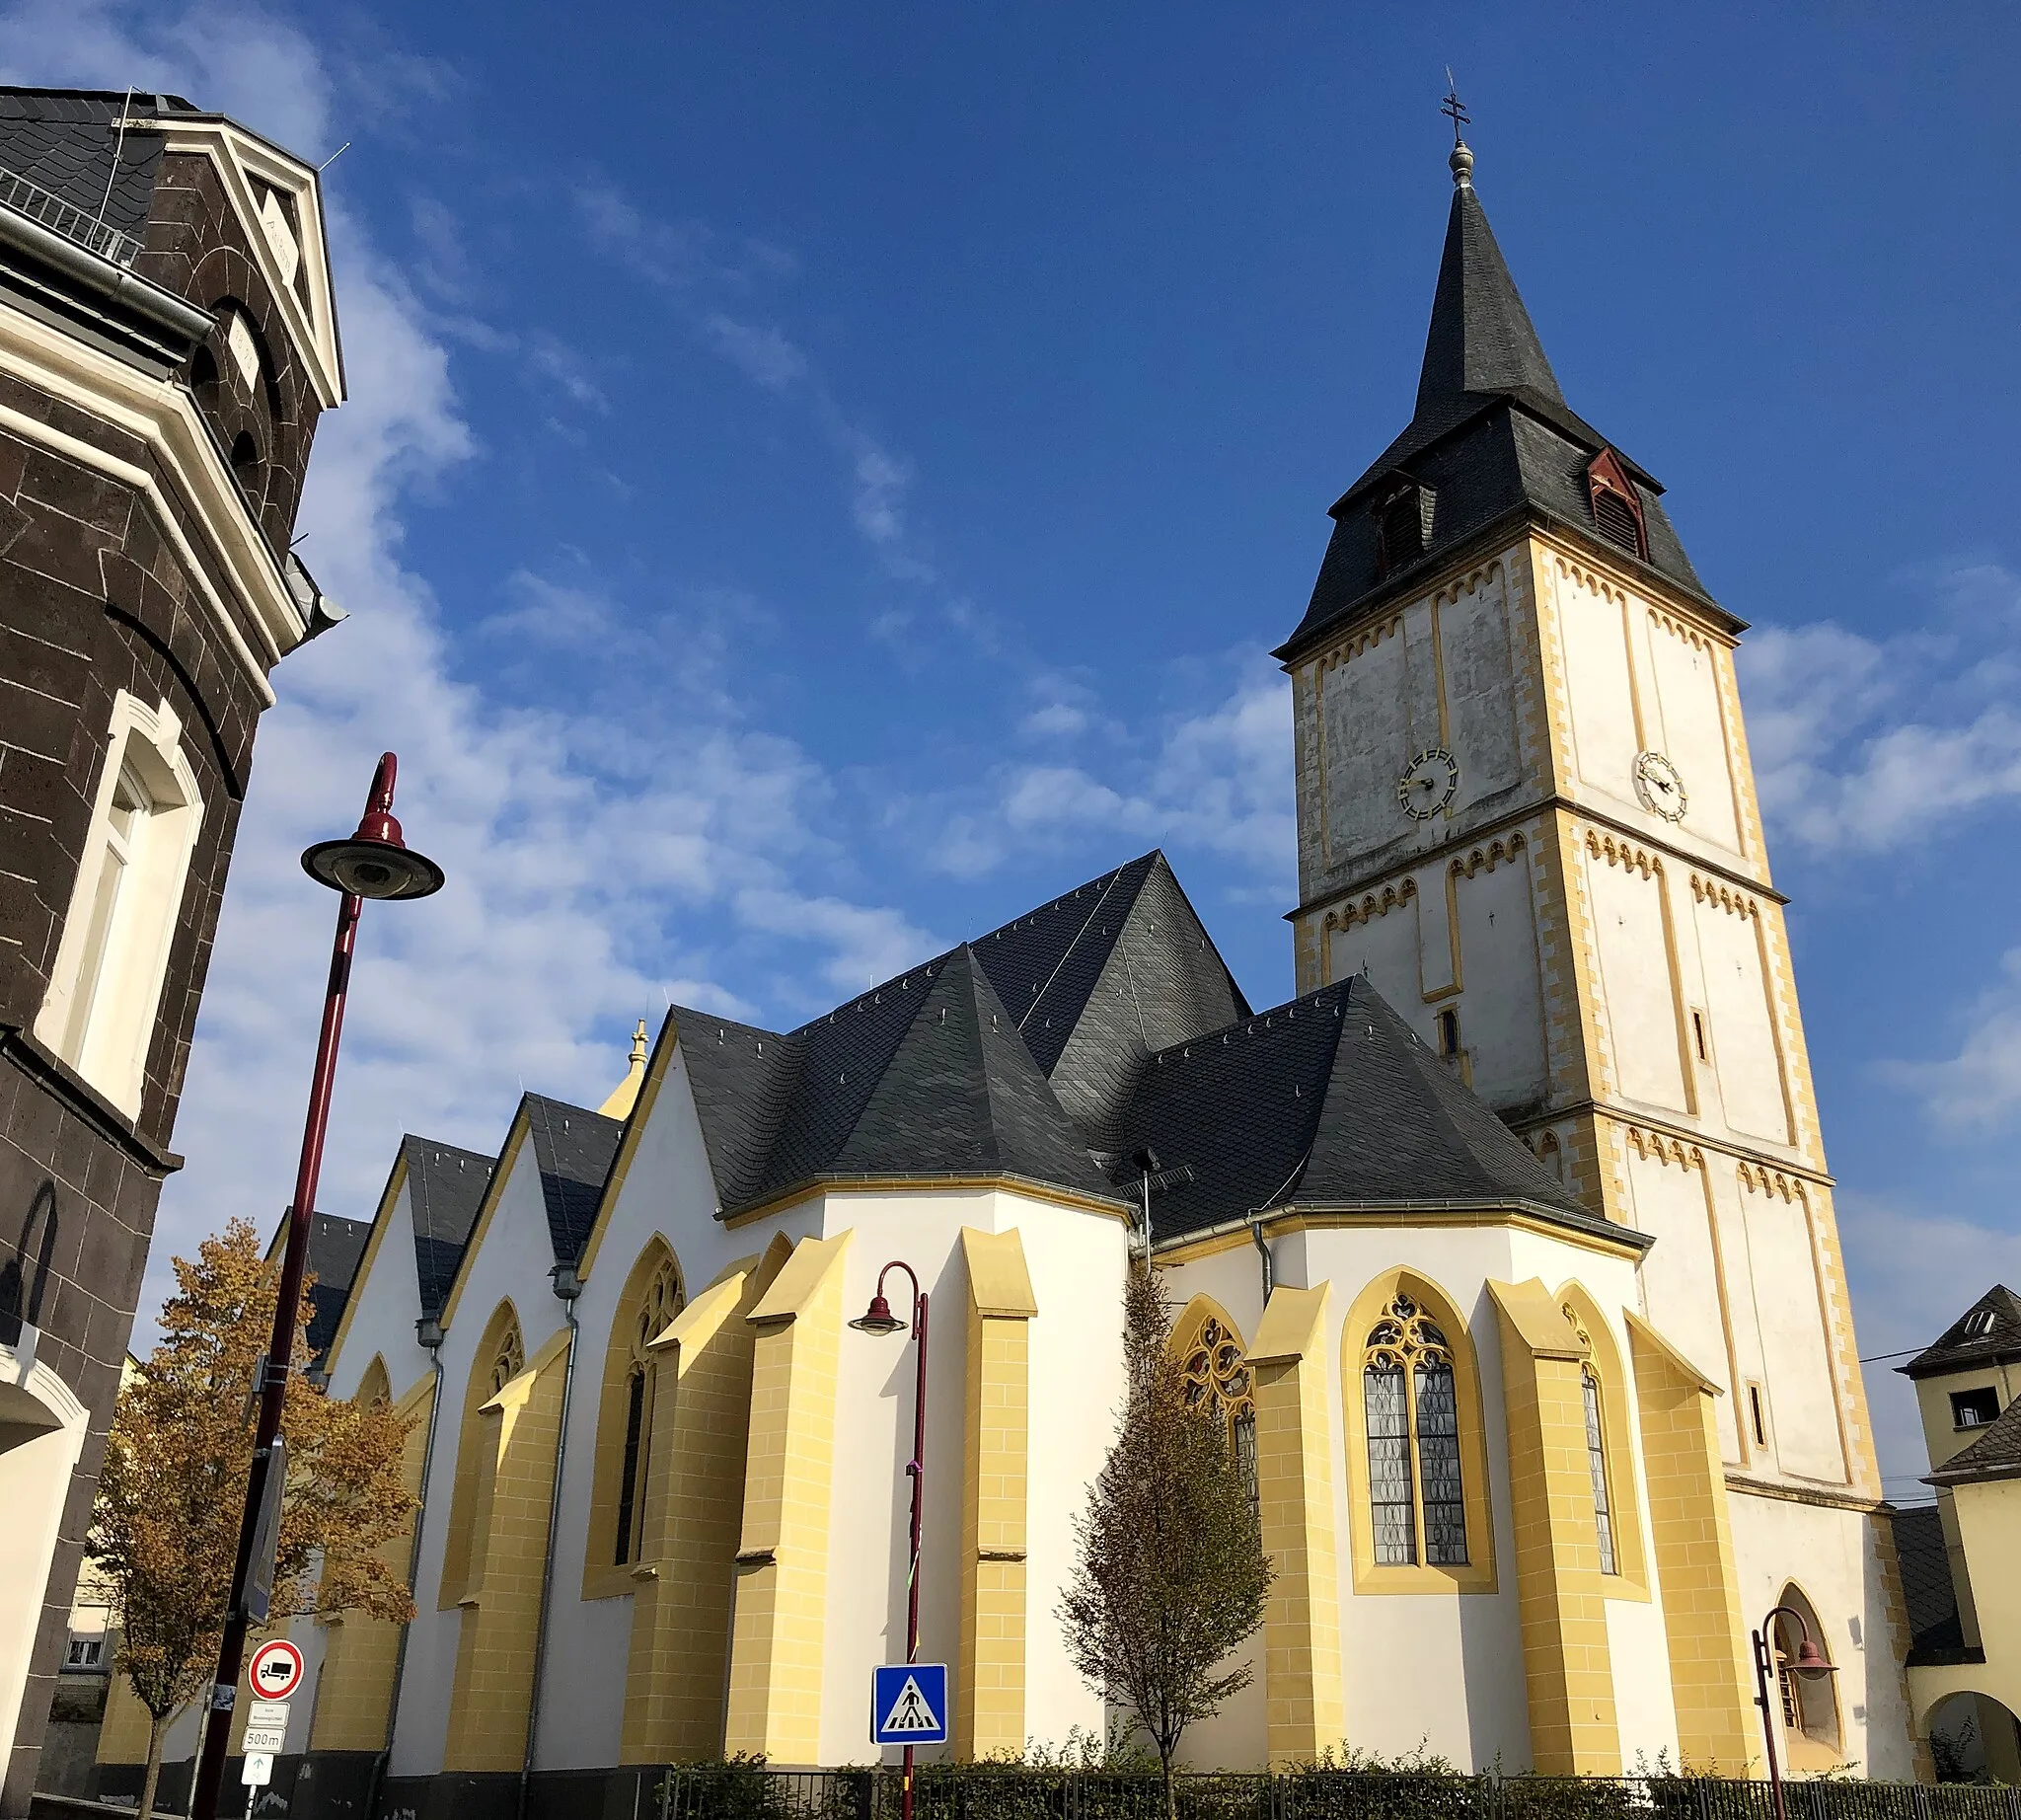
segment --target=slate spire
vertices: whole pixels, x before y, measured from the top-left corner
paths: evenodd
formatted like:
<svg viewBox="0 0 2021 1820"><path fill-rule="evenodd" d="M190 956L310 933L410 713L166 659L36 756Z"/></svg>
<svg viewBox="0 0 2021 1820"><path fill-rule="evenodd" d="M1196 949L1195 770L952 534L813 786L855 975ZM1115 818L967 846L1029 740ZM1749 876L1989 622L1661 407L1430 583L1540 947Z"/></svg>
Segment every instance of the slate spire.
<svg viewBox="0 0 2021 1820"><path fill-rule="evenodd" d="M1471 183L1473 155L1463 141L1457 141L1451 159L1455 188L1415 407L1417 419L1449 415L1464 395L1529 392L1563 407L1563 396Z"/></svg>

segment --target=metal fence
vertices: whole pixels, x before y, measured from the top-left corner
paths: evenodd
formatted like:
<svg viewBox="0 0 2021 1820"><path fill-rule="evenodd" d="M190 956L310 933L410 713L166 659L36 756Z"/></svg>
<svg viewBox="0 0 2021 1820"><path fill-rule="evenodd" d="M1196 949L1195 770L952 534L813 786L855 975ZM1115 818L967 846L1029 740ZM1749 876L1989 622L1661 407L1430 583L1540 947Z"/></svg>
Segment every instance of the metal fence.
<svg viewBox="0 0 2021 1820"><path fill-rule="evenodd" d="M1767 1782L1675 1776L1610 1779L1433 1775L1313 1768L1275 1774L1183 1775L1176 1782L1179 1820L1773 1820ZM915 1812L919 1820L1164 1820L1164 1795L1158 1776L1139 1773L974 1765L925 1767L916 1776ZM893 1768L781 1772L743 1764L671 1768L659 1776L657 1820L896 1820L901 1810L900 1773ZM1836 1778L1784 1783L1789 1820L2021 1820L2021 1787L1894 1783Z"/></svg>
<svg viewBox="0 0 2021 1820"><path fill-rule="evenodd" d="M141 240L89 214L20 173L0 165L0 201L55 232L123 266L131 266L144 248Z"/></svg>

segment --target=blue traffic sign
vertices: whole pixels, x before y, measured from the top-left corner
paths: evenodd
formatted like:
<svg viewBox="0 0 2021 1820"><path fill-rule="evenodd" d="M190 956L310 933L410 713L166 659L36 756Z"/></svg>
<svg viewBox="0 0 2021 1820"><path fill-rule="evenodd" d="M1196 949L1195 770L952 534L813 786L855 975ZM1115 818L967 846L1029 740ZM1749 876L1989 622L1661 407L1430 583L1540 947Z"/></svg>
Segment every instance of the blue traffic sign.
<svg viewBox="0 0 2021 1820"><path fill-rule="evenodd" d="M949 1735L948 1670L944 1664L911 1663L873 1668L871 1738L877 1745L919 1745L945 1743Z"/></svg>

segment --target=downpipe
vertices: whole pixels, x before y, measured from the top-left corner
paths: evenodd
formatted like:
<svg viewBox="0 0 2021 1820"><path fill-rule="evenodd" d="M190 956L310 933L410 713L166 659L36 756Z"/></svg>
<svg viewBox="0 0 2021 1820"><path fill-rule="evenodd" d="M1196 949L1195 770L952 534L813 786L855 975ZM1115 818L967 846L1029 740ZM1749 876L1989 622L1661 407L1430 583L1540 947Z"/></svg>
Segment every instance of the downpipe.
<svg viewBox="0 0 2021 1820"><path fill-rule="evenodd" d="M445 1376L439 1353L444 1335L438 1320L425 1316L415 1324L417 1339L429 1352L434 1381L419 1480L420 1498L415 1511L408 1579L412 1600L417 1583L428 1492L437 1438ZM391 1686L384 1742L375 1759L365 1811L365 1820L372 1820L390 1762L412 1625L412 1617L401 1629Z"/></svg>
<svg viewBox="0 0 2021 1820"><path fill-rule="evenodd" d="M575 1311L581 1287L574 1262L555 1265L550 1273L554 1292L562 1302L569 1337L564 1369L543 1570L524 1753L517 1788L516 1820L525 1820L543 1702L554 1575L576 1355L579 1344L579 1327Z"/></svg>

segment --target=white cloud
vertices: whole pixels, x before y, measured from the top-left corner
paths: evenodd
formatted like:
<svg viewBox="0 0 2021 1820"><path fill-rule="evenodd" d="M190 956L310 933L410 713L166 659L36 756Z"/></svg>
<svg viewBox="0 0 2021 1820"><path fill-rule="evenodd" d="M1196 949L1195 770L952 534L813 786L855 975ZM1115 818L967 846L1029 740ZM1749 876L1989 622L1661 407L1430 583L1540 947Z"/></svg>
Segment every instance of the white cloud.
<svg viewBox="0 0 2021 1820"><path fill-rule="evenodd" d="M1792 629L1763 627L1742 644L1739 661L1758 784L1772 832L1811 850L1871 854L1942 836L1964 811L2021 799L2021 720L2008 703L2021 668L2021 578L1993 564L1963 564L1909 579L1929 601L1925 627L1885 640L1870 639L1828 621Z"/></svg>
<svg viewBox="0 0 2021 1820"><path fill-rule="evenodd" d="M1861 1349L1870 1360L1865 1375L1887 1494L1900 1500L1927 1499L1931 1492L1917 1481L1929 1465L1911 1387L1893 1370L1905 1360L1886 1356L1930 1344L1995 1282L2021 1286L2021 1234L1958 1217L1910 1209L1841 1190L1836 1201L1837 1219L1857 1307Z"/></svg>
<svg viewBox="0 0 2021 1820"><path fill-rule="evenodd" d="M2021 1102L2021 948L2004 953L1995 981L1981 994L1969 1015L1971 1024L1956 1055L1942 1061L1883 1061L1875 1071L1883 1079L1910 1090L1921 1100L1925 1111L1940 1128L1957 1133L1984 1133L2006 1124Z"/></svg>
<svg viewBox="0 0 2021 1820"><path fill-rule="evenodd" d="M706 340L728 361L754 383L768 391L783 392L806 376L808 368L805 354L777 329L741 322L718 310L704 315L700 326Z"/></svg>

